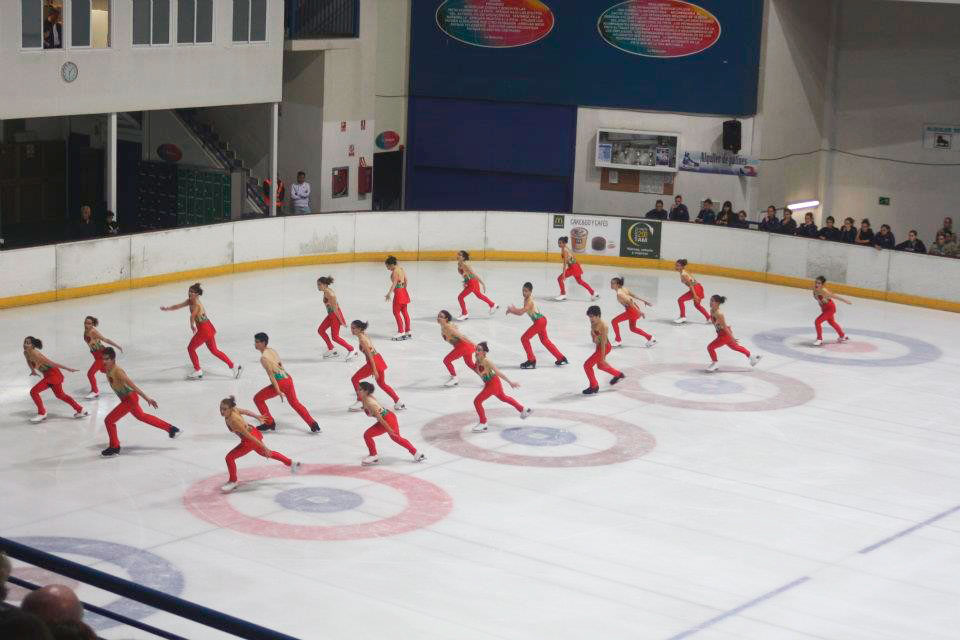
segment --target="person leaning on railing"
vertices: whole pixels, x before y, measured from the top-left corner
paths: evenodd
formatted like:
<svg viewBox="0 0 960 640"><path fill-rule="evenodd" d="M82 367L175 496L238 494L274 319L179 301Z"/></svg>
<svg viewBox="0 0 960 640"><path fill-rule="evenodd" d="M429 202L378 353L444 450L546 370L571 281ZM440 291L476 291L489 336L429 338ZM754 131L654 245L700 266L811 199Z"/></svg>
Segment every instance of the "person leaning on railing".
<svg viewBox="0 0 960 640"><path fill-rule="evenodd" d="M814 221L813 213L806 213L805 215L804 222L798 227L796 235L808 238L818 238L819 231Z"/></svg>
<svg viewBox="0 0 960 640"><path fill-rule="evenodd" d="M792 212L788 209L784 208L783 215L778 228L775 232L785 235L796 235L798 227L796 222L792 217Z"/></svg>
<svg viewBox="0 0 960 640"><path fill-rule="evenodd" d="M774 233L778 232L780 225L780 221L776 216L777 207L773 205L767 207L766 215L759 223L758 228L760 231L764 231Z"/></svg>
<svg viewBox="0 0 960 640"><path fill-rule="evenodd" d="M890 226L886 224L882 224L878 232L873 239L873 245L878 249L892 249L896 246L895 237L891 230Z"/></svg>
<svg viewBox="0 0 960 640"><path fill-rule="evenodd" d="M840 242L852 244L855 242L858 232L854 224L854 219L851 217L846 217L840 231Z"/></svg>
<svg viewBox="0 0 960 640"><path fill-rule="evenodd" d="M835 225L835 220L833 216L828 216L825 222L825 226L821 228L817 236L820 240L835 241L839 241L841 238L841 231Z"/></svg>
<svg viewBox="0 0 960 640"><path fill-rule="evenodd" d="M923 242L918 238L916 230L910 230L908 233L908 240L901 243L895 246L895 250L917 253L927 253L927 249Z"/></svg>
<svg viewBox="0 0 960 640"><path fill-rule="evenodd" d="M863 246L869 246L873 244L874 234L869 219L865 218L861 220L860 230L859 228L854 239L854 243Z"/></svg>
<svg viewBox="0 0 960 640"><path fill-rule="evenodd" d="M930 255L955 258L960 255L960 251L956 242L942 230L937 232L935 241L930 247L928 253Z"/></svg>

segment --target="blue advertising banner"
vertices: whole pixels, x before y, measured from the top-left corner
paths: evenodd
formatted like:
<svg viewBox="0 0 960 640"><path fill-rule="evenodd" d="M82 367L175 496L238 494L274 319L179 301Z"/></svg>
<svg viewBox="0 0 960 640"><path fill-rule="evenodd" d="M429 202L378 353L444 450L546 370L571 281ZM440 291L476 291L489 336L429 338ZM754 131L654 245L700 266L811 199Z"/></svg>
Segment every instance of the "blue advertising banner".
<svg viewBox="0 0 960 640"><path fill-rule="evenodd" d="M614 107L738 116L754 115L756 111L763 0L412 0L411 95L418 96L584 106Z"/></svg>
<svg viewBox="0 0 960 640"><path fill-rule="evenodd" d="M755 177L759 175L758 168L759 164L756 159L737 154L694 151L684 151L678 170L692 172L739 176L744 177Z"/></svg>

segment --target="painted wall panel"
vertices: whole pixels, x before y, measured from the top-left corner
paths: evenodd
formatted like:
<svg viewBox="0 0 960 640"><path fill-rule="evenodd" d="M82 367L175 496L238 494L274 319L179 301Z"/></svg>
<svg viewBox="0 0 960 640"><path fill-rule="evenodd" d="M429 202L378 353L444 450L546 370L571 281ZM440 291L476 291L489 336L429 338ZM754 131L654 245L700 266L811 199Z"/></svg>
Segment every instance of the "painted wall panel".
<svg viewBox="0 0 960 640"><path fill-rule="evenodd" d="M97 284L104 284L130 278L130 256L132 235L113 238L107 238L91 241L69 243L56 246L57 280L57 289L71 288Z"/></svg>
<svg viewBox="0 0 960 640"><path fill-rule="evenodd" d="M201 227L193 227L131 236L131 277L137 278L201 268L228 265L233 264L233 223Z"/></svg>
<svg viewBox="0 0 960 640"><path fill-rule="evenodd" d="M56 247L52 245L40 247L28 248L6 251L0 251L0 297L7 297L47 291L53 291L56 287Z"/></svg>
<svg viewBox="0 0 960 640"><path fill-rule="evenodd" d="M286 218L263 219L251 220L232 224L234 240L234 261L238 263L251 262L284 257L284 222Z"/></svg>
<svg viewBox="0 0 960 640"><path fill-rule="evenodd" d="M498 251L546 252L548 248L548 232L551 216L537 213L503 212L487 212L485 225L486 231L486 249Z"/></svg>
<svg viewBox="0 0 960 640"><path fill-rule="evenodd" d="M396 213L373 213L356 216L355 252L359 253L378 252L386 254L393 252L417 252L419 247L419 213L413 212Z"/></svg>
<svg viewBox="0 0 960 640"><path fill-rule="evenodd" d="M420 212L419 217L419 251L449 250L454 249L479 250L484 249L486 212Z"/></svg>
<svg viewBox="0 0 960 640"><path fill-rule="evenodd" d="M355 236L355 223L357 216L348 214L327 214L328 215L293 216L282 218L283 230L283 256L288 258L311 255L320 255L344 253L348 254L354 252Z"/></svg>

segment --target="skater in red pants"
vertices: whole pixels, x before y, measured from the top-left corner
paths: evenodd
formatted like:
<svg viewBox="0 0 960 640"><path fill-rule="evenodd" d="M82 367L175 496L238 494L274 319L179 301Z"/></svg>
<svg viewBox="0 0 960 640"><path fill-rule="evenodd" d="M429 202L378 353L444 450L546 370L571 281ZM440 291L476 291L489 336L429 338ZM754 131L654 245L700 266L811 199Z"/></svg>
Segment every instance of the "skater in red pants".
<svg viewBox="0 0 960 640"><path fill-rule="evenodd" d="M266 458L276 460L289 467L292 474L296 474L300 469L301 463L293 461L282 454L270 450L263 442L263 436L259 431L246 423L243 416L248 416L262 421L268 418L237 407L234 395L220 401L220 414L224 417L226 425L230 431L240 437L241 443L233 448L227 455L225 459L229 475L228 482L221 487L221 491L225 493L231 492L239 485L235 460L253 451Z"/></svg>
<svg viewBox="0 0 960 640"><path fill-rule="evenodd" d="M290 405L300 416L309 427L312 433L319 434L322 429L298 399L292 379L283 366L276 351L268 346L269 338L266 333L260 332L254 335L254 346L261 354L261 364L267 373L270 384L259 391L254 397L254 403L258 410L266 419L257 427L261 432L272 431L276 430L276 424L267 406L266 401L279 395L282 401L285 397Z"/></svg>
<svg viewBox="0 0 960 640"><path fill-rule="evenodd" d="M685 258L676 261L674 269L680 273L681 281L687 288L687 292L678 299L680 314L678 318L674 320L675 324L682 324L686 322L686 317L685 302L689 301L693 301L694 307L709 321L711 316L702 305L702 300L704 296L704 290L702 286L686 269L688 262Z"/></svg>
<svg viewBox="0 0 960 640"><path fill-rule="evenodd" d="M87 411L70 396L64 392L62 386L64 379L61 369L71 372L79 371L54 362L41 353L42 341L32 336L27 336L24 340L23 346L25 359L29 367L31 376L42 376L43 379L31 388L30 393L39 413L30 419L30 423L39 423L46 419L47 415L40 393L48 388L52 389L55 396L62 401L70 405L75 411L74 418L79 419L89 415Z"/></svg>
<svg viewBox="0 0 960 640"><path fill-rule="evenodd" d="M568 246L569 239L566 235L558 239L558 245L561 250L562 270L558 279L560 295L553 299L557 301L562 301L566 300L566 295L565 280L572 276L578 284L588 291L591 301L597 300L600 296L582 279L583 271L581 266L576 260Z"/></svg>
<svg viewBox="0 0 960 640"><path fill-rule="evenodd" d="M240 378L243 366L234 364L227 355L218 349L215 338L216 330L212 323L206 315L204 307L199 299L203 292L199 282L190 286L188 290L188 299L181 303L167 307L161 307L161 311L173 311L185 307L189 307L190 313L189 321L191 330L194 334L188 345L188 351L194 370L187 378L193 380L201 379L203 374L196 351L201 344L205 344L212 354L224 362L232 371L235 378Z"/></svg>
<svg viewBox="0 0 960 640"><path fill-rule="evenodd" d="M476 372L484 382L484 389L474 398L474 405L479 418L478 424L473 427L472 431L477 433L486 432L488 428L486 415L482 405L485 400L492 396L513 407L519 412L521 418L525 419L532 413L532 409L524 407L513 398L505 393L502 386L501 379L505 381L513 388L517 388L521 385L510 380L498 369L488 357L489 349L486 342L480 342L476 348L476 357L477 367Z"/></svg>
<svg viewBox="0 0 960 640"><path fill-rule="evenodd" d="M324 341L328 350L322 357L325 359L340 355L334 346L334 342L344 348L347 353L345 362L357 356L358 352L347 342L339 336L340 327L347 325L335 293L331 287L334 281L333 276L324 276L317 279L317 287L324 295L323 301L328 314L318 328L318 333ZM328 329L330 333L330 338L327 334Z"/></svg>
<svg viewBox="0 0 960 640"><path fill-rule="evenodd" d="M599 390L599 384L594 373L594 367L598 368L612 376L610 384L615 385L626 376L623 373L609 365L606 360L606 356L611 352L608 327L601 318L601 310L599 306L593 305L587 309L587 315L590 321L591 331L591 339L595 346L595 352L584 362L584 369L588 379L589 386L581 392L585 395L597 394Z"/></svg>
<svg viewBox="0 0 960 640"><path fill-rule="evenodd" d="M485 295L486 291L486 287L483 281L475 272L469 262L469 252L462 250L457 253L458 271L463 279L463 289L458 298L461 310L461 314L456 320L463 321L467 320L469 316L465 300L468 295L472 294L488 305L490 315L493 315L499 306Z"/></svg>
<svg viewBox="0 0 960 640"><path fill-rule="evenodd" d="M362 465L367 466L379 464L380 461L374 439L387 432L392 440L407 450L413 456L413 462L418 463L425 459L425 455L421 453L406 439L399 434L398 420L396 414L381 406L377 400L373 397L374 387L371 383L365 381L359 383L358 390L364 412L370 417L374 417L378 420L364 432L364 440L367 446L369 455L362 460Z"/></svg>
<svg viewBox="0 0 960 640"><path fill-rule="evenodd" d="M644 317L638 302L642 303L648 306L654 306L649 302L635 295L624 285L624 278L615 276L611 281L611 288L616 291L617 301L624 306L625 312L613 318L612 322L615 338L613 346L620 347L622 343L619 326L621 322L628 321L630 330L646 339L645 347L652 347L657 343L656 339L651 335L637 327L637 320Z"/></svg>
<svg viewBox="0 0 960 640"><path fill-rule="evenodd" d="M476 348L475 344L466 338L453 323L451 314L447 310L443 310L438 313L437 321L441 328L441 337L453 347L452 351L443 359L444 364L450 374L449 380L445 383L446 387L458 386L459 382L453 362L461 357L469 369L476 371L476 367L473 361L473 355Z"/></svg>
<svg viewBox="0 0 960 640"><path fill-rule="evenodd" d="M94 361L87 373L87 377L91 387L91 391L86 397L86 399L96 399L99 395L99 390L96 378L97 372L106 372L102 360L102 351L105 344L113 346L121 352L123 351L121 346L115 342L103 336L97 328L99 323L97 318L92 316L87 316L84 321L84 332L83 337L88 346L93 357Z"/></svg>
<svg viewBox="0 0 960 640"><path fill-rule="evenodd" d="M540 341L555 358L555 365L560 366L568 364L568 360L551 341L547 334L547 319L538 309L532 295L533 287L532 283L528 282L523 284L522 292L524 303L522 307L510 305L506 311L506 314L520 315L527 314L533 323L521 337L521 342L526 354L527 360L520 365L521 369L531 369L536 368L536 359L531 346L531 339L535 336L539 337Z"/></svg>
<svg viewBox="0 0 960 640"><path fill-rule="evenodd" d="M720 311L720 306L725 302L726 298L719 295L713 295L710 300L710 320L717 332L717 337L709 344L707 348L711 361L706 370L711 373L718 370L717 352L718 347L727 346L747 357L752 368L758 363L761 357L760 355L753 355L738 343L733 334L732 329L725 321L724 315Z"/></svg>
<svg viewBox="0 0 960 640"><path fill-rule="evenodd" d="M385 261L386 268L391 272L391 284L385 298L388 302L393 296L393 313L397 324L398 332L392 339L397 340L411 339L410 318L407 309L410 302L408 287L408 280L404 268L398 265L397 257L389 256Z"/></svg>
<svg viewBox="0 0 960 640"><path fill-rule="evenodd" d="M837 342L840 343L847 341L848 337L844 332L841 326L836 322L835 317L837 310L834 301L835 299L849 305L853 303L838 295L833 293L825 287L826 280L824 276L820 276L815 279L813 290L813 295L821 307L821 313L815 320L815 325L817 338L813 345L820 346L823 344L822 326L825 321L837 332L838 336Z"/></svg>
<svg viewBox="0 0 960 640"><path fill-rule="evenodd" d="M103 358L107 374L108 382L120 400L120 404L113 409L105 418L105 424L109 438L109 446L100 453L104 457L111 457L120 454L120 444L117 432L117 422L129 413L142 422L167 432L169 438L176 438L180 429L157 417L143 412L139 404L139 397L143 398L150 407L157 408L159 404L143 392L130 378L123 369L116 365L116 352L110 346L103 349Z"/></svg>
<svg viewBox="0 0 960 640"><path fill-rule="evenodd" d="M362 411L362 402L359 391L359 382L366 377L373 376L378 386L394 400L394 411L405 410L405 405L400 401L398 395L385 381L385 373L387 366L383 358L374 348L370 339L365 332L368 323L358 320L351 322L351 333L357 337L359 349L366 358L366 364L353 375L351 381L357 394L357 402L350 406L349 411Z"/></svg>

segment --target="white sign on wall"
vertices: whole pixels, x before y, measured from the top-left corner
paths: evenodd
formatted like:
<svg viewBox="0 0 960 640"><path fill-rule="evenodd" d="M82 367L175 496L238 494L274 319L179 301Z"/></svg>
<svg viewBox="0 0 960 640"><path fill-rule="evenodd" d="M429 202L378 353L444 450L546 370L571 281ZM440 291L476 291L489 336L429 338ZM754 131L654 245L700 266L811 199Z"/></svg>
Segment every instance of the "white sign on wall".
<svg viewBox="0 0 960 640"><path fill-rule="evenodd" d="M924 148L930 149L956 152L960 151L960 125L928 124L924 126L924 136L923 140Z"/></svg>

